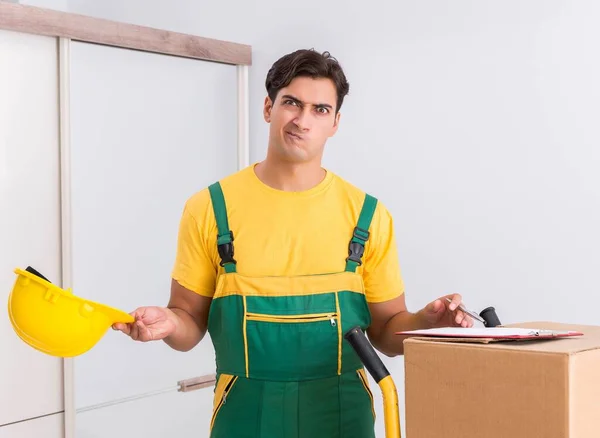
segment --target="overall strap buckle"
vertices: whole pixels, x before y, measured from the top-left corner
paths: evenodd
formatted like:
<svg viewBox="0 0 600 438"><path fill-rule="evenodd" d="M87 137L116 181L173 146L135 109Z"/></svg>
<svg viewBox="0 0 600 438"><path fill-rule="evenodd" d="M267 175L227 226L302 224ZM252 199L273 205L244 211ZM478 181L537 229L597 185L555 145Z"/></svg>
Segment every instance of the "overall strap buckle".
<svg viewBox="0 0 600 438"><path fill-rule="evenodd" d="M366 242L369 238L370 232L359 227L354 227L353 237L350 242L348 249L349 255L346 259L346 261L351 261L356 262L358 266L362 265L362 258L364 254L365 246Z"/></svg>
<svg viewBox="0 0 600 438"><path fill-rule="evenodd" d="M353 234L348 247L348 256L346 259L346 266L345 270L349 272L355 272L358 266L361 266L363 262L362 258L364 254L366 242L369 240L370 235L369 228L377 206L377 199L370 195L366 194L359 216L357 223L353 231Z"/></svg>
<svg viewBox="0 0 600 438"><path fill-rule="evenodd" d="M209 186L209 190L218 231L217 238L217 247L219 255L221 259L220 266L224 268L227 273L236 272L236 261L234 258L233 233L229 228L226 205L222 189L220 183L217 182Z"/></svg>
<svg viewBox="0 0 600 438"><path fill-rule="evenodd" d="M237 262L234 258L234 248L233 243L234 237L232 231L229 231L229 233L222 235L218 235L217 240L217 246L219 255L221 259L220 266L224 267L228 263L236 264Z"/></svg>

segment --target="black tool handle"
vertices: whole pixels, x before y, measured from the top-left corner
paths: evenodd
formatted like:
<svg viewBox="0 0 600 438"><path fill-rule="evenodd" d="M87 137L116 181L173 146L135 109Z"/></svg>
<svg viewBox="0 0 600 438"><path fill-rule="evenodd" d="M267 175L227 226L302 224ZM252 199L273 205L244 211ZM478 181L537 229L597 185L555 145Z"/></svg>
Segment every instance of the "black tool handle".
<svg viewBox="0 0 600 438"><path fill-rule="evenodd" d="M344 336L354 349L364 365L378 385L379 382L390 374L373 347L360 327L356 326L346 332Z"/></svg>
<svg viewBox="0 0 600 438"><path fill-rule="evenodd" d="M487 307L487 308L481 311L479 315L486 321L486 327L496 327L501 325L501 323L498 317L494 307Z"/></svg>

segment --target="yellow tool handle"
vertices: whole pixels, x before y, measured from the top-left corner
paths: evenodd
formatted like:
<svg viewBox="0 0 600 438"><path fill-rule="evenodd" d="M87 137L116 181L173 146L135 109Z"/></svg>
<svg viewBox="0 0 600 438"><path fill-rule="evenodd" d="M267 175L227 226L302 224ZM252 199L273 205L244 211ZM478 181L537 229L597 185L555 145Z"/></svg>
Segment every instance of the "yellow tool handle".
<svg viewBox="0 0 600 438"><path fill-rule="evenodd" d="M395 384L390 375L387 376L377 383L382 391L384 410L384 417L386 438L401 438L398 396Z"/></svg>
<svg viewBox="0 0 600 438"><path fill-rule="evenodd" d="M354 327L347 332L344 336L354 349L365 367L381 389L383 397L384 411L385 438L401 438L398 397L397 391L391 375L375 351L373 347L360 327Z"/></svg>

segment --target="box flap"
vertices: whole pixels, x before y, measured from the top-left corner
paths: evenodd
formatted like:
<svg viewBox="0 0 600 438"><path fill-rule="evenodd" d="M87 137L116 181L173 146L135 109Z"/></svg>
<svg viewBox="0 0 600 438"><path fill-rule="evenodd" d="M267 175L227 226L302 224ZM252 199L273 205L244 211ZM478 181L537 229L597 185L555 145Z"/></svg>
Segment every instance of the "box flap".
<svg viewBox="0 0 600 438"><path fill-rule="evenodd" d="M568 338L561 338L542 340L530 340L522 341L516 340L497 342L493 342L493 340L483 338L477 339L421 337L407 338L404 343L424 343L422 342L443 344L454 343L459 344L462 346L512 350L537 351L551 353L571 354L600 348L600 326L579 325L551 322L529 322L506 325L504 327L532 328L545 330L578 331L583 333L583 336Z"/></svg>

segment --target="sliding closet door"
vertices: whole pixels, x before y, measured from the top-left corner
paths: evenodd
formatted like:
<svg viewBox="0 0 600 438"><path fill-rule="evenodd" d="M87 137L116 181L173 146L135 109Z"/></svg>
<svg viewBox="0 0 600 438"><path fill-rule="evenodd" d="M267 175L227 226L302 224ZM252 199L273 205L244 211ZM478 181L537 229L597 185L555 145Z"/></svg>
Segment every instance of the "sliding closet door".
<svg viewBox="0 0 600 438"><path fill-rule="evenodd" d="M30 347L19 339L10 324L6 305L16 277L14 269L31 265L55 283L61 284L60 239L58 99L57 46L55 38L37 36L0 30L0 311L0 437L21 437L7 424L24 422L34 417L54 415L62 419L63 401L62 359L46 355ZM59 429L47 429L45 436L49 438L58 437ZM26 430L28 426L24 424L17 430Z"/></svg>
<svg viewBox="0 0 600 438"><path fill-rule="evenodd" d="M174 260L179 219L185 202L191 195L219 178L236 171L237 113L236 67L228 65L74 42L71 46L70 90L72 199L73 289L75 294L131 312L135 307L152 305L165 306L169 300L170 275ZM186 353L176 352L162 342L136 343L121 333L110 330L94 348L74 360L77 437L141 436L148 438L171 436L176 426L178 438L207 436L213 392L211 387L187 393L176 392L177 381L215 373L214 353L208 336L196 349Z"/></svg>
<svg viewBox="0 0 600 438"><path fill-rule="evenodd" d="M0 427L0 438L64 438L64 415L61 413L51 415L38 417L24 421L19 422Z"/></svg>

